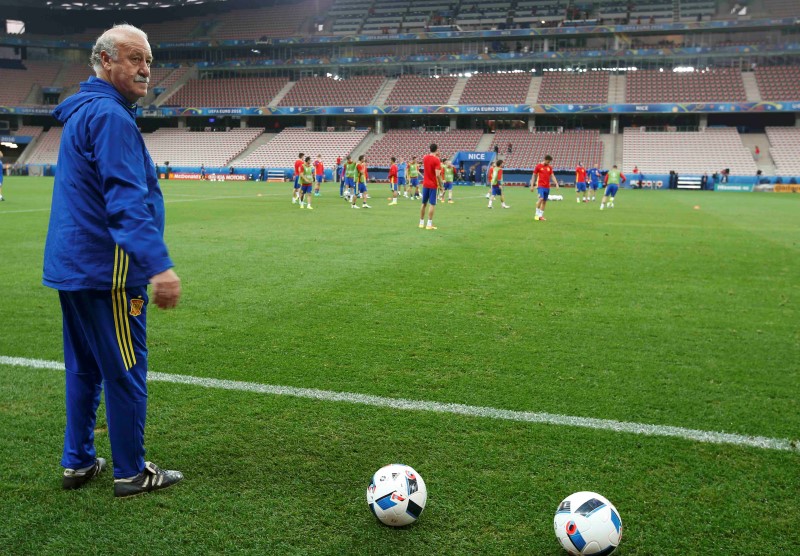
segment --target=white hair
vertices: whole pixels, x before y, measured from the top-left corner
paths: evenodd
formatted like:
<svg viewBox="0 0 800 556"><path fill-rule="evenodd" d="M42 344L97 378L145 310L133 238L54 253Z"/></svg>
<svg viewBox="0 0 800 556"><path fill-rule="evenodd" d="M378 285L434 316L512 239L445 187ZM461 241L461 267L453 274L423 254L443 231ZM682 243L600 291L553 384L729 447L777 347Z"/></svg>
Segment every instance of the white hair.
<svg viewBox="0 0 800 556"><path fill-rule="evenodd" d="M116 60L118 53L117 43L122 36L133 34L137 35L147 41L148 39L147 34L139 28L129 24L118 24L107 30L99 37L92 49L90 60L90 64L98 77L103 70L101 55L101 51L105 51L112 59Z"/></svg>

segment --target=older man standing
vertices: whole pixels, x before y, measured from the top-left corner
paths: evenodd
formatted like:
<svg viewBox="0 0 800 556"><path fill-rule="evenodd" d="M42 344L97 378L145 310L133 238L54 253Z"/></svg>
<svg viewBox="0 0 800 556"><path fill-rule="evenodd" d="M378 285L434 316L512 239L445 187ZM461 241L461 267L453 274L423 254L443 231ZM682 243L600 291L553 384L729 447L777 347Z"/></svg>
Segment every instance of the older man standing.
<svg viewBox="0 0 800 556"><path fill-rule="evenodd" d="M101 390L105 390L106 414L113 460L115 497L126 497L172 486L183 478L181 472L162 470L144 459L144 435L147 399L147 348L146 344L147 284L152 284L152 300L160 309L175 308L182 290L163 239L164 203L152 160L135 123L136 101L147 94L152 56L145 32L129 25L118 25L100 35L90 55L96 76L81 84L79 92L62 102L53 113L64 125L44 258L44 285L58 289L63 318L67 421L62 460L64 489L80 488L104 470L106 461L95 454L94 431Z"/></svg>

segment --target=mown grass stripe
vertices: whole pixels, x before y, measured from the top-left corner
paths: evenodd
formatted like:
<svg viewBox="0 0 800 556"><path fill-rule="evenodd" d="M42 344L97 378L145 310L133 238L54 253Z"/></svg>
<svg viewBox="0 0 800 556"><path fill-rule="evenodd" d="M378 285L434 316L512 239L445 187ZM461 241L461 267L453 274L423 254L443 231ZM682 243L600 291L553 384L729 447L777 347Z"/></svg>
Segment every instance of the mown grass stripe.
<svg viewBox="0 0 800 556"><path fill-rule="evenodd" d="M423 411L523 422L587 428L651 436L673 437L705 443L721 444L800 453L800 444L795 440L743 435L662 425L657 425L545 413L507 410L497 408L386 397L354 393L226 380L156 372L149 372L148 381L164 382L235 391L287 396L324 401L341 402L402 410ZM43 369L64 370L64 364L59 362L15 357L0 356L0 364Z"/></svg>

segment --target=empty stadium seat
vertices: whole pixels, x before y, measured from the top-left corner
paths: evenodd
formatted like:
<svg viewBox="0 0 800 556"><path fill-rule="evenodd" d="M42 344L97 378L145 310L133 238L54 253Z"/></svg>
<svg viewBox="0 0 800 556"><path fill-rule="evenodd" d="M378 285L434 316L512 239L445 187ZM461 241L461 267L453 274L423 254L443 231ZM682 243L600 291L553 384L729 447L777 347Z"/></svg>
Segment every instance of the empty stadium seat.
<svg viewBox="0 0 800 556"><path fill-rule="evenodd" d="M227 166L230 161L243 152L248 145L263 133L263 128L237 128L222 132L194 132L187 129L167 128L162 128L151 133L144 133L143 138L153 160L157 162L170 161L172 166L199 166L203 164L209 167L220 167Z"/></svg>
<svg viewBox="0 0 800 556"><path fill-rule="evenodd" d="M637 166L642 174L667 174L672 169L679 173L700 174L717 172L725 168L730 168L731 174L755 176L757 169L751 153L742 143L740 136L735 128L711 128L698 132L651 132L640 128L624 130L623 141L624 158L622 168L623 172L630 172Z"/></svg>
<svg viewBox="0 0 800 556"><path fill-rule="evenodd" d="M776 168L776 175L791 176L800 176L800 157L797 156L800 151L800 128L788 127L766 127L765 129L770 145L770 153L775 164Z"/></svg>
<svg viewBox="0 0 800 556"><path fill-rule="evenodd" d="M657 70L642 70L628 72L626 78L626 101L630 103L672 103L695 102L745 102L747 98L740 70L722 68L689 72L676 72L666 69L662 72Z"/></svg>
<svg viewBox="0 0 800 556"><path fill-rule="evenodd" d="M380 76L358 76L343 80L336 80L325 77L311 77L299 79L278 104L280 106L355 106L370 105L386 78Z"/></svg>
<svg viewBox="0 0 800 556"><path fill-rule="evenodd" d="M459 104L524 104L530 88L532 77L530 73L513 73L509 74L487 73L473 74L467 81L462 94L459 100Z"/></svg>
<svg viewBox="0 0 800 556"><path fill-rule="evenodd" d="M444 77L436 78L414 75L403 75L398 80L387 99L385 104L408 105L432 104L437 105L446 104L452 94L458 78L454 77Z"/></svg>
<svg viewBox="0 0 800 556"><path fill-rule="evenodd" d="M557 132L530 132L526 130L498 130L493 137L492 149L497 145L499 158L504 160L504 166L509 169L532 169L543 160L545 155L551 155L553 159L553 167L559 169L574 169L579 162L587 168L601 164L603 159L603 147L597 130L584 130ZM509 143L512 147L511 155L507 151Z"/></svg>
<svg viewBox="0 0 800 556"><path fill-rule="evenodd" d="M288 82L288 78L281 77L267 78L244 78L210 79L191 79L174 94L164 101L164 106L207 106L212 107L259 106L268 106L271 101Z"/></svg>
<svg viewBox="0 0 800 556"><path fill-rule="evenodd" d="M369 133L368 129L342 132L331 131L319 132L310 131L303 128L286 128L274 137L267 143L260 146L241 160L234 163L234 167L251 168L292 168L299 152L303 152L314 159L321 154L323 162L326 168L332 168L337 157L345 157L353 152L357 145L363 141Z"/></svg>
<svg viewBox="0 0 800 556"><path fill-rule="evenodd" d="M367 159L372 164L380 166L389 166L391 156L396 157L398 161L409 161L413 155L421 161L422 157L430 152L429 145L436 142L441 157L449 159L459 151L475 151L482 135L482 130L421 131L413 129L404 129L402 130L389 130L371 145L367 153Z"/></svg>
<svg viewBox="0 0 800 556"><path fill-rule="evenodd" d="M800 99L800 66L758 66L755 71L755 75L757 83L762 99L766 101L783 101L796 99Z"/></svg>
<svg viewBox="0 0 800 556"><path fill-rule="evenodd" d="M609 84L609 75L605 72L544 72L537 102L541 104L604 104L608 102Z"/></svg>

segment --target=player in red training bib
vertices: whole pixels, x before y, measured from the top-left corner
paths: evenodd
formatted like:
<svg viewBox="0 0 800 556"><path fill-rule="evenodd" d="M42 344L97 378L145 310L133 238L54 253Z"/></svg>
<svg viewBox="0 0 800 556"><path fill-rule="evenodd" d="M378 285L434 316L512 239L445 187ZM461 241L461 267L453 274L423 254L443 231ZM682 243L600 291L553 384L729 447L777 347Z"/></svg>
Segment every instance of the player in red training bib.
<svg viewBox="0 0 800 556"><path fill-rule="evenodd" d="M300 189L300 182L299 180L301 172L302 174L304 163L304 153L299 153L298 158L294 164L294 188L292 200L292 203L295 204L299 201L301 192Z"/></svg>
<svg viewBox="0 0 800 556"><path fill-rule="evenodd" d="M420 216L419 228L424 228L428 230L434 230L438 229L433 225L433 220L437 198L437 193L442 183L441 173L442 167L441 162L437 154L438 146L434 143L430 145L430 153L423 158L423 181L422 204ZM428 215L427 226L425 224L425 216L426 208L430 203L430 207Z"/></svg>
<svg viewBox="0 0 800 556"><path fill-rule="evenodd" d="M546 155L543 161L535 167L530 184L531 192L537 186L538 198L536 206L536 211L535 220L540 221L545 221L544 212L549 195L551 181L555 184L557 188L561 188L553 172L552 163L552 156Z"/></svg>
<svg viewBox="0 0 800 556"><path fill-rule="evenodd" d="M320 196L320 186L324 179L324 165L322 159L322 155L318 154L317 158L314 162L315 178L316 183L315 185L314 196Z"/></svg>
<svg viewBox="0 0 800 556"><path fill-rule="evenodd" d="M581 163L577 163L575 182L577 202L588 202L587 189L587 172Z"/></svg>
<svg viewBox="0 0 800 556"><path fill-rule="evenodd" d="M396 163L396 157L391 157L391 162L388 176L390 189L392 194L390 205L397 205L398 191L398 167Z"/></svg>

